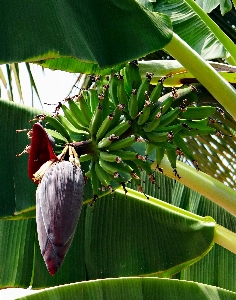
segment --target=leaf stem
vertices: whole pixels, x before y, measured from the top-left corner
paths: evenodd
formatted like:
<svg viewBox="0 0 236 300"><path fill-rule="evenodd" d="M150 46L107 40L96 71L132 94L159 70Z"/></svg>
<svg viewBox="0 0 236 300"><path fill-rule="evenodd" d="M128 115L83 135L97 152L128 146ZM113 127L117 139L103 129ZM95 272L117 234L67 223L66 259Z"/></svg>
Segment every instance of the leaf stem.
<svg viewBox="0 0 236 300"><path fill-rule="evenodd" d="M174 175L173 170L167 158L165 156L159 167L163 168L164 174L176 180L188 187L198 192L215 203L219 205L225 209L232 214L236 216L236 192L222 183L208 175L200 171L198 171L193 168L188 166L184 163L177 161L177 167L178 173L181 178L179 179ZM155 162L152 166L153 169L157 168Z"/></svg>
<svg viewBox="0 0 236 300"><path fill-rule="evenodd" d="M215 228L214 241L216 243L230 251L236 254L236 233L233 232L220 225L216 224Z"/></svg>
<svg viewBox="0 0 236 300"><path fill-rule="evenodd" d="M209 27L212 32L223 45L228 52L230 53L234 60L236 60L236 54L235 56L236 50L235 45L231 39L224 33L224 31L219 28L219 27L208 15L195 1L191 0L185 0L188 4L201 19L205 24L208 28Z"/></svg>
<svg viewBox="0 0 236 300"><path fill-rule="evenodd" d="M234 88L207 62L198 54L185 42L177 35L174 33L171 41L165 48L166 52L167 51L185 67L192 75L196 77L201 84L205 86L205 87L222 106L231 114L234 119L236 119L236 112L235 108L236 104L236 93Z"/></svg>

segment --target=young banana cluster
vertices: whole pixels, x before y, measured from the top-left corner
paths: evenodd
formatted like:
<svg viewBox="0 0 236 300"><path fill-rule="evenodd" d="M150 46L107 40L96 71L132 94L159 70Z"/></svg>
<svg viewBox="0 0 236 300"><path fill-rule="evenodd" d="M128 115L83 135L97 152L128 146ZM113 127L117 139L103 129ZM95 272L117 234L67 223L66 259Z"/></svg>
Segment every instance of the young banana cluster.
<svg viewBox="0 0 236 300"><path fill-rule="evenodd" d="M85 173L86 178L90 178L92 185L94 202L100 194L106 190L110 191L130 180L134 180L141 192L140 170L147 172L152 183L156 183L151 168L152 161L147 158L151 152L155 151L157 170L162 171L159 166L165 154L166 154L177 177L176 160L178 156L183 154L198 168L197 161L183 138L191 136L214 134L222 135L214 127L214 123L209 121L210 116L218 111L223 114L222 110L216 107L196 105L198 98L195 89L189 85L178 90L173 88L172 92L162 95L163 82L165 78L160 79L156 86L151 85L153 73L147 73L145 79L142 80L139 70L137 61L133 61L118 73L112 74L107 77L91 77L89 86L82 90L80 94L66 100L58 106L54 116L44 116L44 120L54 129L47 128L47 132L56 140L56 151L61 149L66 143L73 144L80 158L80 162L90 161L89 169ZM137 143L144 143L146 149L145 153L137 153L133 147Z"/></svg>

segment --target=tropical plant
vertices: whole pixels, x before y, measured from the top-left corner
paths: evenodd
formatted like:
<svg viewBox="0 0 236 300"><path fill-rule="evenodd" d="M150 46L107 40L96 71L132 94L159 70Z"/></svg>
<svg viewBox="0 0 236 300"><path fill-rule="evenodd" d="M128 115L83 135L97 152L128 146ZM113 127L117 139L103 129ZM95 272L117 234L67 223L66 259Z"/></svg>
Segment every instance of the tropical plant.
<svg viewBox="0 0 236 300"><path fill-rule="evenodd" d="M1 287L33 287L41 292L20 299L84 298L105 299L122 299L189 298L189 293L195 299L236 299L235 273L235 215L236 211L235 176L235 112L236 93L234 87L235 44L198 5L201 1L137 1L132 0L73 1L64 0L59 2L45 1L36 4L32 1L22 2L12 1L11 10L2 2L1 19L3 24L7 24L0 33L3 46L0 53L2 63L16 63L20 61L33 62L49 68L102 76L106 81L106 76L118 72L121 76L127 62L139 59L139 69L142 77L148 72L154 73L151 83L155 86L158 80L167 86L180 85L184 82L196 80L208 90L199 94L199 105L208 104L226 109L226 118L219 117L222 124L216 123L224 139L203 136L185 139L187 145L197 156L202 173L184 163L175 160L177 167L175 173L167 158L163 158L158 166L164 174L155 171L155 185L144 172L140 174L142 190L137 191L137 181L132 180L128 187L116 189L114 193L101 194L92 211L88 203L94 200L91 185L85 185L84 203L72 245L58 273L52 277L48 274L38 246L35 217L35 185L27 178L27 157L14 158L27 143L27 137L21 134L16 135L15 130L29 127L28 120L45 112L6 101L0 101L1 119L0 135L3 142L1 154L1 210L0 230L2 243L0 247ZM162 49L177 60L157 61L143 61L146 55ZM221 12L226 13L230 8L231 1L209 1L208 12L216 4L221 4ZM75 140L71 134L65 134L58 128L59 134L54 132L54 138L62 142L65 138L71 142ZM136 146L132 148L143 157L145 149ZM90 161L84 161L82 167L87 172ZM84 84L89 86L93 84L88 76ZM225 64L215 61L224 58ZM174 94L181 94L181 90L174 90ZM196 85L195 89L202 90L201 85ZM156 169L156 162L149 167ZM53 133L51 125L47 132ZM85 137L86 132L80 132L81 136ZM107 108L113 104L108 102ZM50 123L50 115L46 120Z"/></svg>

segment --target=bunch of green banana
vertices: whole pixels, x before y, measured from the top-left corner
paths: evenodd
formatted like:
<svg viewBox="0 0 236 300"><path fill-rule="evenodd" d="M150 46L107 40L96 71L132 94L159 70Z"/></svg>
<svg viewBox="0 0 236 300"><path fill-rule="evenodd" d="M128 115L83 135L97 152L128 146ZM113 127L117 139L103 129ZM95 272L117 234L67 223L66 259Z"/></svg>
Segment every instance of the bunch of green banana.
<svg viewBox="0 0 236 300"><path fill-rule="evenodd" d="M196 160L184 138L191 136L213 134L221 135L209 118L217 112L224 113L218 108L207 106L197 106L198 99L196 89L190 86L185 86L178 90L173 87L172 92L162 95L164 76L155 87L151 84L153 73L147 73L143 82L139 72L138 61L130 63L118 73L111 74L109 78L99 77L91 77L86 90L82 90L79 95L66 99L61 105L55 116L45 116L44 120L50 125L45 127L56 141L57 145L61 147L67 143L73 144L80 158L81 162L90 161L90 165L85 175L90 178L94 194L93 201L94 203L98 196L105 191L111 192L117 187L130 180L134 180L141 191L140 169L148 173L151 183L155 182L151 168L151 161L143 155L149 156L153 151L155 153L157 169L162 171L159 167L165 152L177 177L176 160L182 154L192 161L194 166L198 169ZM146 146L146 153L138 153L131 147L139 142L143 142Z"/></svg>

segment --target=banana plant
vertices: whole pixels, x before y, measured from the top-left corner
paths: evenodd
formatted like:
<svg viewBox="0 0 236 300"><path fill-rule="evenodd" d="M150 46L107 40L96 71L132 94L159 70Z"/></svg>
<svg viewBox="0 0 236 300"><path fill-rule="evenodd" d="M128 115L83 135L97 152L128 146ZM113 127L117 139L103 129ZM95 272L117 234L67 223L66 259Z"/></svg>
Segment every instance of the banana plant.
<svg viewBox="0 0 236 300"><path fill-rule="evenodd" d="M92 93L92 86L87 94L67 100L60 108L65 113L54 118L45 112L4 101L0 102L2 116L1 137L5 144L2 150L1 161L2 169L7 171L1 172L1 234L3 241L1 248L1 263L3 274L0 287L29 287L45 290L25 298L57 298L58 294L73 297L81 293L89 299L93 294L95 298L109 297L121 299L122 290L125 298L151 297L160 294L166 297L189 297L189 291L195 291L193 295L202 299L212 297L234 299L236 290L233 269L235 262L235 227L235 191L205 174L175 160L171 145L181 146L188 157L193 158L183 144L186 132L194 133L194 123L182 122L187 105L186 114L193 100L186 104L189 97L187 91L173 89L170 95L164 96L155 106L153 92L163 85L163 81L149 95L150 77L129 81L125 63L156 50L163 48L178 60L185 69L198 79L229 113L235 118L235 112L232 104L235 100L235 91L225 79L194 50L194 45L187 45L178 28L178 20L171 19L173 9L188 11L199 21L199 28L205 28L204 34L212 39L217 45L221 45L216 57L211 54L210 59L227 55L227 51L233 55L233 47L223 34L213 36L215 28L208 26L211 21L193 1L154 2L142 1L146 8L132 0L128 1L102 1L91 11L91 4L78 1L77 5L64 1L56 7L50 2L38 4L41 17L45 22L45 27L36 26L38 21L30 4L20 6L15 2L17 10L5 10L3 18L13 19L14 11L18 12L17 22L11 26L14 32L25 32L24 40L19 35L18 46L26 41L34 41L30 47L14 47L12 35L4 33L7 47L0 54L3 62L33 61L48 67L87 73L111 74L109 80L117 80L116 93L112 93L111 83L109 88L110 98L106 98L107 89L97 83L96 94ZM46 149L51 149L47 138L52 135L56 142L54 159L61 161L62 145L68 143L80 157L81 167L88 178L84 191L84 202L72 244L58 272L52 278L47 272L37 240L35 216L35 183L29 180L27 173L27 157L14 158L28 144L27 137L14 131L23 128L32 129L28 121L36 116L51 124L46 126ZM119 187L121 182L111 175L117 157L129 163L123 165L116 162L116 166L124 181L132 181L127 186ZM145 142L150 141L154 149L142 147L136 136L145 137ZM176 137L162 129L171 125ZM44 288L74 282L78 283L48 289ZM82 12L86 12L86 31L82 25L85 16ZM23 31L27 19L32 26ZM114 127L108 122L118 116ZM122 56L117 55L117 47L122 47ZM151 114L159 116L153 125ZM70 163L75 166L76 156L75 152ZM178 107L173 107L173 99L179 101ZM146 150L151 160L145 161ZM101 184L106 187L111 184L111 188L103 190ZM36 37L40 34L43 39L38 42ZM132 91L137 82L137 94ZM187 124L182 129L177 122ZM55 22L48 18L48 10ZM97 40L95 45L92 41L91 35ZM116 43L125 40L125 46ZM80 111L79 123L76 108ZM141 172L136 166L140 167L147 172ZM137 115L132 113L137 106ZM84 140L91 141L82 146ZM168 158L162 155L164 149ZM210 269L205 273L206 264ZM164 75L168 76L172 73L168 71ZM65 31L67 39L62 38ZM64 154L70 158L70 152ZM135 48L134 43L140 44ZM94 279L114 278L103 280ZM195 94L188 90L190 95ZM136 95L139 100L135 102Z"/></svg>

